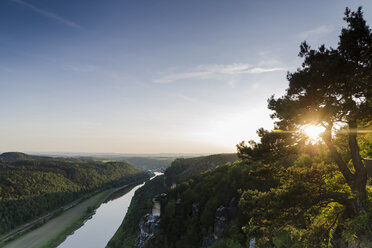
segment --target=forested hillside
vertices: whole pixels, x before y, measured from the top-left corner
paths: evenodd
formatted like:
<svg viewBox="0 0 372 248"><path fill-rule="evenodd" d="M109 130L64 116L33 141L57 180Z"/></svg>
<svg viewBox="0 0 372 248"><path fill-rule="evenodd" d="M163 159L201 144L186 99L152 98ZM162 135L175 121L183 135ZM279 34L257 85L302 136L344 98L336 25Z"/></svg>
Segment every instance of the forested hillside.
<svg viewBox="0 0 372 248"><path fill-rule="evenodd" d="M245 163L237 160L235 163L221 166L171 188L167 190L168 199L168 203L164 214L161 219L161 225L163 228L163 234L158 236L147 243L148 247L198 247L210 245L214 242L214 234L222 237L215 227L216 212L218 208L224 207L226 222L221 223L227 227L222 231L224 239L219 241L222 247L244 247L239 244L246 244L247 238L241 228L245 223L249 222L249 217L238 211L238 203L243 191L250 190L254 190L267 191L278 184L278 180L273 177L273 172L271 168L257 164Z"/></svg>
<svg viewBox="0 0 372 248"><path fill-rule="evenodd" d="M165 181L176 183L189 178L194 175L198 175L207 170L212 169L220 165L222 166L228 162L232 162L238 159L237 154L216 154L218 155L203 156L201 157L176 159L168 169L165 172L164 176L159 176L152 180L147 182L144 186L137 190L131 202L130 206L123 222L112 239L110 241L107 246L109 248L133 247L134 243L140 232L139 225L140 221L143 216L151 211L152 203L151 201L154 196L161 193L166 192L167 186L165 185Z"/></svg>
<svg viewBox="0 0 372 248"><path fill-rule="evenodd" d="M120 161L125 161L130 163L141 169L146 170L164 170L171 165L171 163L177 158L170 156L154 156L146 155L140 156L118 155L105 155L99 154L101 155L82 156L78 156L65 158L62 159L64 160L68 159L74 161L83 161L98 162L117 161L122 162Z"/></svg>
<svg viewBox="0 0 372 248"><path fill-rule="evenodd" d="M249 147L243 144L238 145L239 157L243 160L216 168L168 189L168 202L165 213L160 222L164 232L148 242L146 247L241 247L248 247L253 238L259 247L270 245L276 247L325 247L332 243L335 248L340 240L354 240L357 236L362 247L368 247L372 233L370 226L372 222L371 209L356 218L348 215L346 205L327 197L333 190L342 194L348 191L347 186L335 166L331 156L324 145L305 144L284 147L290 136L266 131L262 129L259 133L262 142L253 144ZM370 135L360 136L361 152L370 155L369 141ZM368 178L367 186L368 194L372 196L372 178ZM336 137L341 150L344 138L342 132ZM344 152L343 157L349 156Z"/></svg>
<svg viewBox="0 0 372 248"><path fill-rule="evenodd" d="M45 157L32 156L20 153L3 153L0 158L0 233L3 234L20 225L52 210L79 198L86 193L110 186L117 186L132 182L136 180L148 178L148 174L128 163L124 162L95 163L89 162L77 162L69 160L64 161L60 158L57 159Z"/></svg>
<svg viewBox="0 0 372 248"><path fill-rule="evenodd" d="M127 157L129 158L124 158L125 160L141 169L146 170L155 170L157 169L164 170L171 165L171 163L176 159L172 157Z"/></svg>
<svg viewBox="0 0 372 248"><path fill-rule="evenodd" d="M233 162L239 158L236 154L215 154L217 155L204 156L192 158L179 158L175 160L172 164L172 166L167 169L164 173L167 186L171 186L172 184L176 184L185 180L193 176L196 176L203 172L207 170L212 169L220 165L223 165L229 162Z"/></svg>
<svg viewBox="0 0 372 248"><path fill-rule="evenodd" d="M0 155L0 161L2 160L6 162L14 162L20 160L33 160L37 159L38 160L44 159L48 159L48 157L41 156L37 156L29 155L24 153L18 152L5 152Z"/></svg>

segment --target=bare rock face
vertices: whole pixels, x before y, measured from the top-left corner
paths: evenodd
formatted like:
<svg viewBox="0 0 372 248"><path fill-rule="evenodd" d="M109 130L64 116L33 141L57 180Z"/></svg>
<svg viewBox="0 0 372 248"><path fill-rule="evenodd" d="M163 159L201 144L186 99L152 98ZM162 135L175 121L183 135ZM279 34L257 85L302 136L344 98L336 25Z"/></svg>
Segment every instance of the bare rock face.
<svg viewBox="0 0 372 248"><path fill-rule="evenodd" d="M372 242L363 242L359 240L355 241L345 242L343 239L339 238L338 239L333 241L333 243L334 247L345 248L370 248Z"/></svg>
<svg viewBox="0 0 372 248"><path fill-rule="evenodd" d="M256 246L256 241L254 238L250 240L249 244L249 248L255 248Z"/></svg>
<svg viewBox="0 0 372 248"><path fill-rule="evenodd" d="M216 211L215 219L214 224L214 234L218 237L222 237L226 230L228 226L229 220L229 212L227 208L223 206L220 206Z"/></svg>
<svg viewBox="0 0 372 248"><path fill-rule="evenodd" d="M180 198L176 200L175 205L175 217L178 219L182 219L183 217L183 210L182 201Z"/></svg>
<svg viewBox="0 0 372 248"><path fill-rule="evenodd" d="M231 217L236 217L237 209L236 210L234 206L235 206L234 199L230 202L230 206L228 208L221 205L216 211L214 223L214 231L211 235L203 237L202 246L204 248L206 248L210 246L216 241L224 235L228 227L229 221L230 223Z"/></svg>
<svg viewBox="0 0 372 248"><path fill-rule="evenodd" d="M167 194L163 193L162 194L156 195L152 200L152 215L157 216L162 216L164 213L166 206L168 202L168 198Z"/></svg>
<svg viewBox="0 0 372 248"><path fill-rule="evenodd" d="M192 206L192 215L195 216L199 216L200 214L200 204L198 203L193 203Z"/></svg>
<svg viewBox="0 0 372 248"><path fill-rule="evenodd" d="M162 233L163 230L159 224L160 220L160 216L156 215L156 216L150 214L146 214L142 219L139 225L141 232L140 234L135 241L135 243L134 248L143 248L146 242L151 239L157 235Z"/></svg>
<svg viewBox="0 0 372 248"><path fill-rule="evenodd" d="M148 214L143 217L142 218L139 225L140 230L140 234L135 241L134 248L143 248L146 242L151 239L163 232L163 230L160 225L160 221L161 217L164 213L168 200L167 194L163 193L164 194L156 195L152 200L152 210L151 214Z"/></svg>
<svg viewBox="0 0 372 248"><path fill-rule="evenodd" d="M233 198L232 198L229 204L228 211L229 209L229 216L230 220L235 218L238 214L238 201L235 197Z"/></svg>
<svg viewBox="0 0 372 248"><path fill-rule="evenodd" d="M219 238L214 235L210 235L212 236L207 236L203 238L202 244L202 248L206 248L211 246L211 245Z"/></svg>

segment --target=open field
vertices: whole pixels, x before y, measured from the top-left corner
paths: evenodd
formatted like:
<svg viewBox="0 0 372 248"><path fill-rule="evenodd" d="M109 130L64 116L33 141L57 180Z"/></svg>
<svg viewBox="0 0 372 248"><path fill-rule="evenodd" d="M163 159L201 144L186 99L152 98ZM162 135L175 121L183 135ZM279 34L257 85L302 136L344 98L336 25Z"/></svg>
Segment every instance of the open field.
<svg viewBox="0 0 372 248"><path fill-rule="evenodd" d="M72 225L77 224L81 216L85 214L88 207L97 207L108 195L112 193L112 190L107 190L105 191L93 196L58 216L52 219L40 227L36 229L31 231L15 240L10 242L3 246L3 248L37 248L42 246L50 240L64 235L67 229L68 231ZM70 230L71 233L73 230Z"/></svg>

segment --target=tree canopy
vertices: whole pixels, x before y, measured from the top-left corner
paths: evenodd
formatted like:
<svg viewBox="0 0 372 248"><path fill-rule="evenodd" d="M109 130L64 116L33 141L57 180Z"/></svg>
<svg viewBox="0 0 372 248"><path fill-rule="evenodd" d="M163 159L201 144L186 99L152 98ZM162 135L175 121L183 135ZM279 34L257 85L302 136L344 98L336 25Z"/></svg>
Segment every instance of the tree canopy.
<svg viewBox="0 0 372 248"><path fill-rule="evenodd" d="M328 147L343 176L353 192L357 195L349 204L351 211L357 215L362 211L366 210L365 202L367 198L366 189L366 182L367 178L365 165L360 155L360 149L357 142L358 128L361 122L371 119L372 115L371 107L372 63L372 32L363 17L361 6L355 13L347 8L344 19L348 25L342 29L337 48L326 48L324 44L317 49L313 49L305 42L301 43L299 56L304 58L302 65L297 71L288 74L289 87L285 95L277 99L272 96L268 101L268 108L274 111L271 117L275 119L277 128L288 131L293 131L306 124L322 125L326 130L322 136L323 140ZM348 147L351 157L350 164L342 158L334 143L334 134L336 126L345 126L348 137ZM339 201L344 201L351 196L340 196Z"/></svg>

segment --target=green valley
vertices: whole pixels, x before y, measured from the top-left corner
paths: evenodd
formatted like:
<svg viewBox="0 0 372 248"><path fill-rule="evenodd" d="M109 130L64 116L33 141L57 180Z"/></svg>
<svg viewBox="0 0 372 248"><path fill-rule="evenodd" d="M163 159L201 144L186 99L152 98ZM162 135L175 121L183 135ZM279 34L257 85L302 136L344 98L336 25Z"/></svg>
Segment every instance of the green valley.
<svg viewBox="0 0 372 248"><path fill-rule="evenodd" d="M141 170L126 162L107 162L109 163L76 161L72 159L55 158L34 156L20 153L3 153L0 157L0 188L1 192L0 211L0 233L4 234L17 227L36 218L76 200L85 195L104 190L112 187L116 187L149 178L149 174Z"/></svg>

